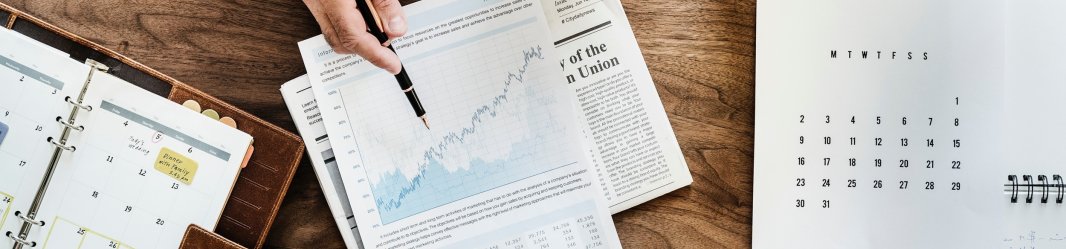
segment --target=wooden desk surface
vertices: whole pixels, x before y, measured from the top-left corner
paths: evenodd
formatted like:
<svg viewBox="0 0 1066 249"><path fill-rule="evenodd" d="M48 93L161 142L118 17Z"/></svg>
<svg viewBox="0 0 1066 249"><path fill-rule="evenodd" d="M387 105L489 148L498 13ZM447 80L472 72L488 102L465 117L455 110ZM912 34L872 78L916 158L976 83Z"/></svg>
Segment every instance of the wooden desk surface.
<svg viewBox="0 0 1066 249"><path fill-rule="evenodd" d="M693 185L613 216L619 233L626 248L750 248L751 234L754 118L755 0L724 1L624 0L624 5L695 180ZM294 132L295 128L278 89L282 83L305 73L296 43L321 32L301 0L264 0L260 1L122 0L0 0L74 33L110 48ZM268 246L278 248L343 248L342 242L309 161L304 159L268 240Z"/></svg>

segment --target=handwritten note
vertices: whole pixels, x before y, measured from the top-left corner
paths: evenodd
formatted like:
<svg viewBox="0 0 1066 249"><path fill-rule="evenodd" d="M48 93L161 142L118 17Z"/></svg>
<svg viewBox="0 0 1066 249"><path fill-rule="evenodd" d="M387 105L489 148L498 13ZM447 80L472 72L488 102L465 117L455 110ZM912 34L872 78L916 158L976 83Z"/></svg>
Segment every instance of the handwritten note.
<svg viewBox="0 0 1066 249"><path fill-rule="evenodd" d="M191 184L196 174L198 166L196 162L187 157L176 152L164 146L160 151L155 163L155 169L187 185Z"/></svg>
<svg viewBox="0 0 1066 249"><path fill-rule="evenodd" d="M1008 246L1005 248L1016 249L1014 248L1020 249L1024 248L1028 249L1043 248L1061 248L1066 245L1066 234L1064 234L1053 232L1042 232L1031 230L1022 234L1010 235L1003 239L1003 242Z"/></svg>

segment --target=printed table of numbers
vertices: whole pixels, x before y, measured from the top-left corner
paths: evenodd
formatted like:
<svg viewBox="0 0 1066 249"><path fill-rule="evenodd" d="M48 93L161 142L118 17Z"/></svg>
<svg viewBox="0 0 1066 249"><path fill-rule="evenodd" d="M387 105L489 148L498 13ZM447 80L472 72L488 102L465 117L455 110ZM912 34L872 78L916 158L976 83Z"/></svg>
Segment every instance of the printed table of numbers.
<svg viewBox="0 0 1066 249"><path fill-rule="evenodd" d="M582 202L536 217L526 217L515 226L501 230L489 231L480 236L443 247L446 248L474 248L497 249L531 249L536 248L540 249L563 248L602 248L607 246L606 235L600 228L603 221L598 219L592 214L573 217L571 212L584 212L589 213L594 212L591 202Z"/></svg>
<svg viewBox="0 0 1066 249"><path fill-rule="evenodd" d="M793 169L784 170L794 175L794 181L788 181L795 186L795 199L791 206L800 209L813 208L830 209L837 205L854 205L848 198L834 199L834 192L859 192L876 198L879 194L887 198L903 195L930 195L926 192L935 192L940 195L961 191L967 184L962 176L966 164L963 142L958 131L965 121L950 112L922 115L894 115L802 114L795 115L793 144L796 154ZM960 99L956 97L942 103L959 108Z"/></svg>
<svg viewBox="0 0 1066 249"><path fill-rule="evenodd" d="M845 248L853 246L929 244L936 247L956 236L991 234L999 216L995 210L1001 206L997 184L1002 171L990 155L995 154L995 135L987 132L995 122L977 112L983 104L968 95L941 92L871 98L877 101L854 100L857 104L798 104L776 109L773 116L764 117L773 128L757 129L755 215L755 229L769 231L788 240L802 240L804 246L826 245L830 248ZM837 240L825 240L825 234L858 235ZM915 95L922 101L906 101ZM889 233L908 238L902 241Z"/></svg>

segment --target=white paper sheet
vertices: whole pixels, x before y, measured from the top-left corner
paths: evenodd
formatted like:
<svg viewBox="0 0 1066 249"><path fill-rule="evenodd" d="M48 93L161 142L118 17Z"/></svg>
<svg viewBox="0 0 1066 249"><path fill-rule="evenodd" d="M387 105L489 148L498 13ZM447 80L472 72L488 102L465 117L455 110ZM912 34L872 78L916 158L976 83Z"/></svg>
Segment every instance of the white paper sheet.
<svg viewBox="0 0 1066 249"><path fill-rule="evenodd" d="M1063 74L1066 64L1066 30L1061 25L1066 22L1066 3L1059 1L1010 1L1007 8L1006 71L1006 103L1008 111L1003 118L1009 125L1001 132L1006 133L1007 140L1004 144L1007 151L1002 162L1010 168L1008 173L1015 175L1044 175L1050 178L1056 174L1066 177L1066 164L1060 159L1066 150L1066 118L1066 74ZM1050 196L1048 204L1038 203L1043 194L1034 194L1034 203L1029 204L1002 202L1006 207L1006 230L1002 237L1006 248L1066 248L1066 204L1055 203L1057 195ZM1006 177L1001 177L1000 181L1006 184ZM1023 193L1019 198L1026 198Z"/></svg>
<svg viewBox="0 0 1066 249"><path fill-rule="evenodd" d="M1000 248L1061 248L1066 246L1066 205L1056 203L1057 192L1021 188L1015 204L1011 202L1011 191L1004 191L1008 176L1032 175L1034 184L1056 184L1052 177L1066 172L1058 157L1066 148L1059 142L1066 138L1064 112L1062 67L1066 66L1066 31L1059 27L1066 19L1061 14L1066 4L1054 1L910 2L889 1L790 3L760 2L757 62L757 105L755 246L773 248L789 245L815 245L833 247L967 247ZM949 158L963 162L958 178L968 195L953 196L938 189L917 195L846 189L795 186L782 184L786 178L857 175L861 177L905 176L910 169L887 171L865 167L861 161L855 168L833 164L814 171L779 160L790 154L826 154L839 161L838 156L865 155L866 146L845 149L820 145L824 136L831 135L838 144L842 136L908 137L921 136L923 129L871 127L861 122L854 125L821 124L823 114L808 114L818 125L800 124L783 120L774 123L774 116L816 111L839 115L835 110L866 113L888 110L904 114L941 117L957 113L965 130L935 129L926 136L961 138L963 146L958 152L895 148L875 150L873 156ZM882 51L901 50L922 52L922 64L880 59L845 59L844 47L861 57L861 50ZM833 199L832 213L772 204L787 198L802 198ZM812 60L803 52L824 53L828 49L839 49L839 59ZM796 133L812 134L815 150L796 144ZM962 95L954 108L943 110L943 94ZM920 177L942 180L944 171L927 169ZM845 205L859 203L860 208L840 207L841 199ZM909 210L906 214L884 210L892 208ZM1039 182L1039 176L1047 177L1047 182ZM850 96L868 94L857 100ZM975 184L979 192L969 192ZM930 53L926 63L924 51ZM792 141L779 139L793 136Z"/></svg>
<svg viewBox="0 0 1066 249"><path fill-rule="evenodd" d="M47 137L60 135L64 127L54 120L57 115L70 114L70 105L63 101L65 96L76 96L82 89L89 67L69 59L65 55L10 30L0 29L0 78L0 143L0 236L9 231L17 234L23 222L15 216L15 212L28 209L38 192L39 186L45 174L55 147L46 142ZM5 237L0 237L0 248L11 248L15 242Z"/></svg>
<svg viewBox="0 0 1066 249"><path fill-rule="evenodd" d="M282 94L298 130L304 142L325 198L345 243L348 248L363 248L355 218L340 173L334 152L330 144L318 104L314 97L309 78L303 75L282 85L281 90Z"/></svg>
<svg viewBox="0 0 1066 249"><path fill-rule="evenodd" d="M579 120L584 129L585 138L591 146L587 149L593 156L593 163L612 213L620 212L690 184L692 180L684 157L630 26L618 0L594 1L564 1L544 0L545 14L551 27L554 44L559 53L557 57L564 73L563 81L569 85L578 110Z"/></svg>
<svg viewBox="0 0 1066 249"><path fill-rule="evenodd" d="M1004 105L1003 87L1004 1L760 1L757 15L755 165L753 232L754 248L987 248L1001 243L1003 216L1002 184L1009 166L1001 164Z"/></svg>
<svg viewBox="0 0 1066 249"><path fill-rule="evenodd" d="M320 103L345 184L365 246L371 248L453 248L534 246L608 248L620 247L614 228L586 154L569 98L554 66L550 36L538 2L530 0L510 1L452 1L420 2L406 7L411 29L408 36L394 43L426 107L431 128L427 130L412 111L393 77L354 56L335 55L321 36L300 43L316 97Z"/></svg>

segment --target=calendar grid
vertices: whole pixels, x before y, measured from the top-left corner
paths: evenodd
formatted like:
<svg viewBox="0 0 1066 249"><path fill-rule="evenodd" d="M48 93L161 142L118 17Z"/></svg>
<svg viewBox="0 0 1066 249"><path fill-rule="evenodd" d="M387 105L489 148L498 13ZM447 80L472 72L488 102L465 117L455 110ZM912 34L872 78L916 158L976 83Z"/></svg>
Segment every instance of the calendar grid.
<svg viewBox="0 0 1066 249"><path fill-rule="evenodd" d="M0 191L0 207L3 207L0 210L0 228L2 228L5 224L12 207L15 198L11 194Z"/></svg>
<svg viewBox="0 0 1066 249"><path fill-rule="evenodd" d="M816 115L799 114L796 128L791 142L798 153L791 164L794 180L788 183L794 187L795 198L791 205L796 208L808 208L808 200L815 200L814 207L829 209L840 203L826 197L838 192L865 188L883 192L888 190L933 192L938 191L958 192L963 190L963 181L958 179L963 172L963 160L957 157L962 149L962 139L951 135L965 123L957 114L942 118L931 115L848 115L820 114ZM870 204L842 203L849 206ZM956 96L954 105L958 105Z"/></svg>
<svg viewBox="0 0 1066 249"><path fill-rule="evenodd" d="M78 236L76 247L78 249L85 248L85 240L91 236L95 236L111 242L106 247L123 249L124 248L133 248L120 241L103 234L87 227L81 226L77 224L59 216L56 216L52 221L52 226L46 235L42 248L50 248L49 243L55 231L55 228L61 224L70 226L77 229L75 232ZM94 248L93 246L88 248Z"/></svg>

